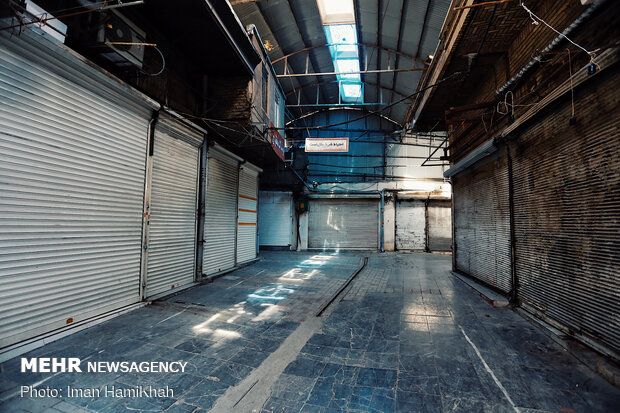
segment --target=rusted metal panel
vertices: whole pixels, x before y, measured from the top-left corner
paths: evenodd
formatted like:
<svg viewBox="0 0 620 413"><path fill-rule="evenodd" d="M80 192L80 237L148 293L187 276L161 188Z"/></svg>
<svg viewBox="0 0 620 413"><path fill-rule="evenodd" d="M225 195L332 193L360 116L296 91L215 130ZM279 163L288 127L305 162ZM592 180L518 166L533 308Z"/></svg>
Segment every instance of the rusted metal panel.
<svg viewBox="0 0 620 413"><path fill-rule="evenodd" d="M457 269L507 293L511 292L510 231L509 185L506 155L499 152L453 177L455 226L454 224L456 264Z"/></svg>
<svg viewBox="0 0 620 413"><path fill-rule="evenodd" d="M575 91L577 125L570 126L568 120L571 115L570 101L555 105L545 118L540 118L521 134L514 146L513 174L514 178L515 206L516 267L519 283L518 296L523 303L563 326L564 331L582 338L589 343L596 342L615 353L616 359L620 353L620 188L620 143L617 86L620 82L618 71L606 74L593 85Z"/></svg>

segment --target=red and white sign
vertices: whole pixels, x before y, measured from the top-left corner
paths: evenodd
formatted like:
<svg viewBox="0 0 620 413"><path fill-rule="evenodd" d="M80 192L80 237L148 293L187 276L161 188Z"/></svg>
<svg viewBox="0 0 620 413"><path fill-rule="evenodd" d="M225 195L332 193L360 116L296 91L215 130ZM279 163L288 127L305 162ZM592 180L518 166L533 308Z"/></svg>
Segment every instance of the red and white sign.
<svg viewBox="0 0 620 413"><path fill-rule="evenodd" d="M273 123L271 123L271 145L278 157L283 161L285 161L285 141L284 139L277 129L275 129Z"/></svg>
<svg viewBox="0 0 620 413"><path fill-rule="evenodd" d="M349 148L349 138L306 138L305 143L305 152L348 152Z"/></svg>

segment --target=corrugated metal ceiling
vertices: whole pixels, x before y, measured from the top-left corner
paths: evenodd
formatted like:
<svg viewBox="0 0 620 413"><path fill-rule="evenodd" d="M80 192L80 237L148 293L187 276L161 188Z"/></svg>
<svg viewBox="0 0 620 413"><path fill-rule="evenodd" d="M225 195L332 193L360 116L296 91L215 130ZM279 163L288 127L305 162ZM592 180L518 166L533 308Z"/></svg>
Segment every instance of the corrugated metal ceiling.
<svg viewBox="0 0 620 413"><path fill-rule="evenodd" d="M386 70L388 66L392 69L408 69L412 67L412 60L381 49L391 49L419 59L415 67L423 67L422 61L429 55L433 54L438 43L440 31L451 0L353 0L358 34L358 42L372 47L360 47L361 70ZM299 53L287 58L288 70L293 73L304 73L307 65L309 72L335 72L329 49L324 46L327 42L316 0L261 0L254 2L235 5L234 9L244 25L255 24L264 42L268 40L275 47L268 53L272 61L306 48L315 47L308 52L309 59L306 63L306 53ZM389 104L415 92L422 75L420 71L363 74L365 102ZM287 105L314 104L317 100L317 85L319 85L318 99L320 104L338 104L339 92L336 75L279 78L288 96ZM403 124L411 102L405 101L383 111L384 115ZM315 110L311 107L290 107L292 114L299 115ZM284 60L274 64L277 73L281 74L284 70ZM381 104L365 107L370 110L380 109Z"/></svg>

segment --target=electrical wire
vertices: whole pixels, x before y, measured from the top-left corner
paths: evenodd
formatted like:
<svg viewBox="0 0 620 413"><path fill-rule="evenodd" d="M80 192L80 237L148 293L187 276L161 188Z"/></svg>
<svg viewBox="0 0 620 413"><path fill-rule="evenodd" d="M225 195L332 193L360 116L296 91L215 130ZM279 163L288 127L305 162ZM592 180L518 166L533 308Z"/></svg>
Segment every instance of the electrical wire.
<svg viewBox="0 0 620 413"><path fill-rule="evenodd" d="M166 62L163 54L159 49L157 46L152 46L158 53L160 55L162 63L162 67L161 68L158 72L154 73L149 73L144 71L140 69L141 72L148 76L157 76L161 74L164 70L166 66Z"/></svg>
<svg viewBox="0 0 620 413"><path fill-rule="evenodd" d="M523 1L521 1L520 5L529 15L532 21L532 24L538 25L542 23L549 28L572 44L586 53L590 56L590 63L595 65L594 59L598 50L590 51L575 42L562 33L557 30L541 18L535 14L525 5Z"/></svg>

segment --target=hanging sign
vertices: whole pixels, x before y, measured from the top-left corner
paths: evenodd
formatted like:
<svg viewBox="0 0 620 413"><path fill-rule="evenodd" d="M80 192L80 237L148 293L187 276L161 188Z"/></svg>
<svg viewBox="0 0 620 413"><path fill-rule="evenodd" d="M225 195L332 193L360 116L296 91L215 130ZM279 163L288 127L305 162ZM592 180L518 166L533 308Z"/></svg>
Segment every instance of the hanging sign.
<svg viewBox="0 0 620 413"><path fill-rule="evenodd" d="M349 148L349 138L305 138L305 152L348 152Z"/></svg>
<svg viewBox="0 0 620 413"><path fill-rule="evenodd" d="M285 143L284 139L281 135L277 129L275 129L273 123L271 123L271 145L273 149L279 158L283 161L285 161Z"/></svg>

